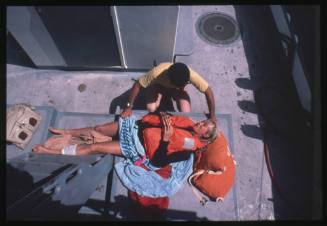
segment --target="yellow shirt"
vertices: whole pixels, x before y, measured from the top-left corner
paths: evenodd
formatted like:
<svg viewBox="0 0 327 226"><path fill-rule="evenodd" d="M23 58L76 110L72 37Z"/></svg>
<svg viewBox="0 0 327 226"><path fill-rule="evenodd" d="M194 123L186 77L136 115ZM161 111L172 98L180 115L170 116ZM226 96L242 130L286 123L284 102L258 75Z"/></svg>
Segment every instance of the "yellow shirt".
<svg viewBox="0 0 327 226"><path fill-rule="evenodd" d="M168 78L167 69L173 64L171 63L161 63L155 67L145 74L141 76L138 80L141 86L145 88L149 86L151 84L159 84L165 87L170 88L177 88L177 87L170 83L169 76ZM207 90L208 86L208 84L198 73L194 71L189 67L188 68L190 72L190 83L196 87L199 91L203 93Z"/></svg>

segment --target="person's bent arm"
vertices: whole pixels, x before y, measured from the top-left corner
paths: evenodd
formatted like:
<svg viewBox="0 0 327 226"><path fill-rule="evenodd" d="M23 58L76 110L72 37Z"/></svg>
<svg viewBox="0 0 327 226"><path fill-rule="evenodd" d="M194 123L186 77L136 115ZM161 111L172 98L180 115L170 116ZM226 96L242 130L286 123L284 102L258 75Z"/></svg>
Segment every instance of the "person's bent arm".
<svg viewBox="0 0 327 226"><path fill-rule="evenodd" d="M208 106L209 114L210 119L211 119L216 122L217 121L215 111L215 102L214 95L212 90L209 85L207 89L205 92L205 94Z"/></svg>
<svg viewBox="0 0 327 226"><path fill-rule="evenodd" d="M190 158L191 152L183 151L181 152L177 152L169 155L167 154L167 150L169 143L170 142L166 142L163 140L161 140L160 144L153 157L151 160L151 162L154 166L159 167L163 167L171 163L175 162L184 161Z"/></svg>
<svg viewBox="0 0 327 226"><path fill-rule="evenodd" d="M157 150L156 151L151 161L153 165L157 166L158 167L163 167L173 162L183 161L188 159L190 155L190 152L181 152L175 153L168 155L167 152L168 147L170 138L171 137L173 133L173 129L171 125L171 119L169 115L165 113L161 113L162 121L164 127L163 130L162 139Z"/></svg>
<svg viewBox="0 0 327 226"><path fill-rule="evenodd" d="M158 147L152 160L152 163L158 167L162 167L167 164L167 158L166 154L170 138L172 136L173 130L171 125L171 121L169 116L163 112L160 112L161 118L161 120L163 124L162 136L162 140L160 142L159 147Z"/></svg>
<svg viewBox="0 0 327 226"><path fill-rule="evenodd" d="M129 97L125 107L122 113L121 112L121 117L125 118L126 117L130 116L132 114L132 110L133 104L140 91L141 87L140 83L137 80L132 87L131 89L131 93Z"/></svg>

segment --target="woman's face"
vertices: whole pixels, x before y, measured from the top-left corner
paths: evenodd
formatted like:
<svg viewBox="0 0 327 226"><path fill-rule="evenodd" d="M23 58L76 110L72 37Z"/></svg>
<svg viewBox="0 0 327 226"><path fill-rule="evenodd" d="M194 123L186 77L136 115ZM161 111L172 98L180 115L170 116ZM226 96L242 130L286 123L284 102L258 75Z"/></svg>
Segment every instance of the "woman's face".
<svg viewBox="0 0 327 226"><path fill-rule="evenodd" d="M197 122L193 127L194 130L196 134L198 134L200 137L207 138L208 130L209 132L209 127L211 124L212 123L208 120L202 120L204 121Z"/></svg>

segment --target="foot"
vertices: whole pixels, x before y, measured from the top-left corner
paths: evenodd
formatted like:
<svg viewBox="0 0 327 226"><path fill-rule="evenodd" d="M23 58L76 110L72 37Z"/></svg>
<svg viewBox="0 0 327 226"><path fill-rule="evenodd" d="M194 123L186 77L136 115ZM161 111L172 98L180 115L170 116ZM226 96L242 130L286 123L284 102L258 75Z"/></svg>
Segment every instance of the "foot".
<svg viewBox="0 0 327 226"><path fill-rule="evenodd" d="M35 145L36 146L33 146L32 150L34 151L32 152L38 153L42 153L43 150L42 145Z"/></svg>
<svg viewBox="0 0 327 226"><path fill-rule="evenodd" d="M49 127L49 131L53 133L53 134L62 135L69 134L66 130L62 129L58 129L51 127Z"/></svg>
<svg viewBox="0 0 327 226"><path fill-rule="evenodd" d="M46 148L43 146L39 144L37 145L36 145L32 148L33 152L41 154L44 153L49 153L47 154L51 153L52 155L52 151L50 149Z"/></svg>

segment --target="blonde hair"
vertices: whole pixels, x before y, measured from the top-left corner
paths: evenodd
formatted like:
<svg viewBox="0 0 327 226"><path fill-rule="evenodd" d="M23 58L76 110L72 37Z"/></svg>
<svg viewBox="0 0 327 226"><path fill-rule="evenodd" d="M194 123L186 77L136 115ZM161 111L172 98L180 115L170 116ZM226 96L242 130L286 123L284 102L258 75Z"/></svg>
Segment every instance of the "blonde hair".
<svg viewBox="0 0 327 226"><path fill-rule="evenodd" d="M217 125L214 120L209 119L207 120L206 121L210 123L208 126L208 130L206 134L205 133L205 137L204 138L202 135L201 140L208 142L206 143L210 143L213 142L215 138L216 138L218 134L218 130Z"/></svg>

